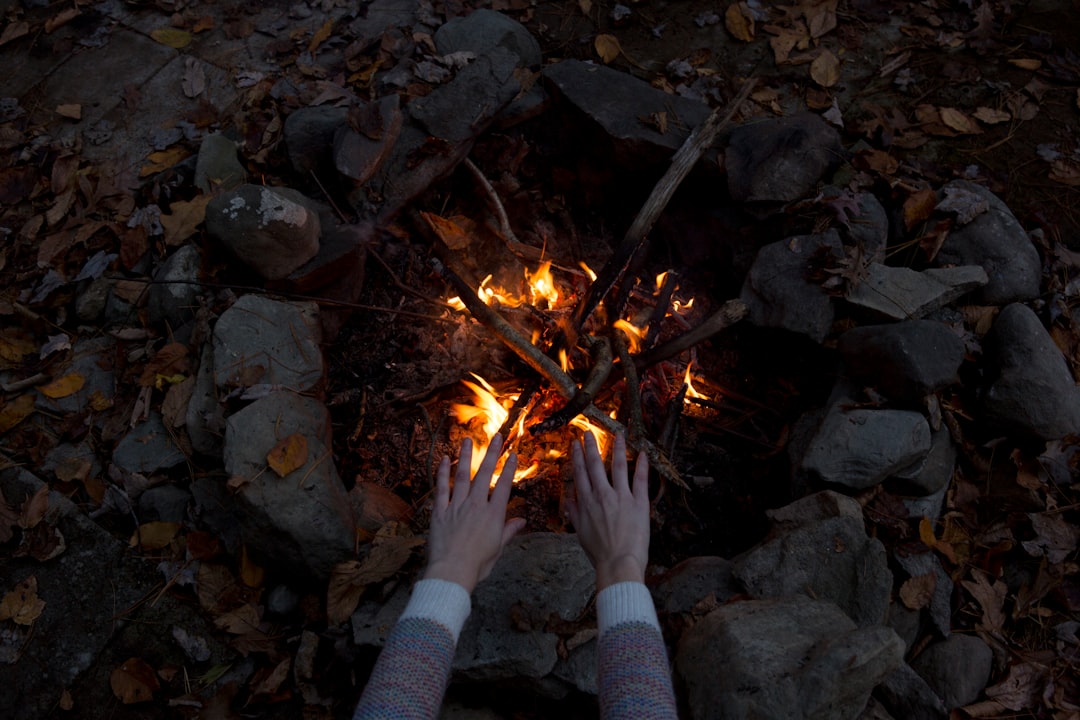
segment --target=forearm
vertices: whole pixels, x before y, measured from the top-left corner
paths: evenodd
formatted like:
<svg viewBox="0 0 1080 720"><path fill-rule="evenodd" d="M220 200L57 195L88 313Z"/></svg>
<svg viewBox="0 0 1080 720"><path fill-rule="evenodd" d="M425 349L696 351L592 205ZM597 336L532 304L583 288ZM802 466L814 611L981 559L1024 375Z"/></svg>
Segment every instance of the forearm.
<svg viewBox="0 0 1080 720"><path fill-rule="evenodd" d="M433 720L438 717L449 678L458 637L470 610L469 593L459 585L441 580L423 580L416 584L408 606L395 626L377 662L354 715L354 720Z"/></svg>
<svg viewBox="0 0 1080 720"><path fill-rule="evenodd" d="M598 662L598 688L602 720L621 720L628 717L637 720L676 720L677 713L668 660L652 600L645 585L634 582L626 582L608 586L598 595L597 606L599 625Z"/></svg>

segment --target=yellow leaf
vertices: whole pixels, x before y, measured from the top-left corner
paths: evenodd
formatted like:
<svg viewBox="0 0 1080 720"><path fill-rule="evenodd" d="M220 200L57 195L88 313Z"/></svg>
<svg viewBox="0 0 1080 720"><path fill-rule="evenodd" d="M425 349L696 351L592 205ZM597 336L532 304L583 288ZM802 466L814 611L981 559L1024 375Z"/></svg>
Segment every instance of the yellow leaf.
<svg viewBox="0 0 1080 720"><path fill-rule="evenodd" d="M169 27L154 29L150 34L151 38L164 45L177 49L181 49L187 46L192 40L192 35L188 32L180 29Z"/></svg>
<svg viewBox="0 0 1080 720"><path fill-rule="evenodd" d="M609 64L615 60L622 52L621 46L618 40L615 36L608 34L599 34L594 41L594 48L599 56L605 64Z"/></svg>
<svg viewBox="0 0 1080 720"><path fill-rule="evenodd" d="M962 112L954 108L942 107L940 110L940 115L943 123L954 131L964 134L978 134L982 132L981 128L969 117Z"/></svg>
<svg viewBox="0 0 1080 720"><path fill-rule="evenodd" d="M246 586L253 588L261 588L265 579L265 569L251 560L246 545L243 544L240 567L240 578Z"/></svg>
<svg viewBox="0 0 1080 720"><path fill-rule="evenodd" d="M919 530L920 540L930 548L934 548L938 542L934 531L932 521L925 516L920 519Z"/></svg>
<svg viewBox="0 0 1080 720"><path fill-rule="evenodd" d="M175 146L168 149L151 153L147 158L149 164L143 167L140 171L140 177L145 177L149 175L169 169L186 158L190 154L188 150L179 146Z"/></svg>
<svg viewBox="0 0 1080 720"><path fill-rule="evenodd" d="M58 399L67 397L79 391L85 384L85 377L78 373L71 373L38 388L37 389L45 396L52 399Z"/></svg>
<svg viewBox="0 0 1080 720"><path fill-rule="evenodd" d="M827 88L836 85L840 78L840 61L829 49L823 49L821 53L812 62L810 68L810 74L812 79L819 85Z"/></svg>
<svg viewBox="0 0 1080 720"><path fill-rule="evenodd" d="M1041 60L1034 58L1020 58L1016 59L1007 60L1010 64L1016 67L1027 70L1038 70L1042 65Z"/></svg>
<svg viewBox="0 0 1080 720"><path fill-rule="evenodd" d="M34 411L35 399L32 394L25 394L10 402L4 404L0 409L0 434L4 433L18 425L20 423Z"/></svg>
<svg viewBox="0 0 1080 720"><path fill-rule="evenodd" d="M195 233L199 225L203 223L205 219L206 208L210 200L209 196L201 195L188 202L183 201L171 203L171 213L159 217L164 230L165 243L170 246L177 246L181 244Z"/></svg>
<svg viewBox="0 0 1080 720"><path fill-rule="evenodd" d="M740 6L744 3L735 3L727 7L725 14L725 25L729 33L738 40L745 42L751 42L754 38L754 26L753 19L743 12L743 10Z"/></svg>
<svg viewBox="0 0 1080 720"><path fill-rule="evenodd" d="M13 328L0 330L0 370L18 368L22 363L24 356L37 353L37 346L32 339L19 330Z"/></svg>
<svg viewBox="0 0 1080 720"><path fill-rule="evenodd" d="M178 533L181 527L180 522L152 521L141 525L136 529L129 542L129 546L133 548L141 546L145 550L157 550L168 546Z"/></svg>
<svg viewBox="0 0 1080 720"><path fill-rule="evenodd" d="M314 54L317 49L326 39L330 37L333 27L333 20L327 20L314 34L308 48L309 53Z"/></svg>
<svg viewBox="0 0 1080 720"><path fill-rule="evenodd" d="M44 610L46 603L37 596L37 583L36 576L31 575L20 583L0 601L0 621L10 620L19 625L32 625Z"/></svg>
<svg viewBox="0 0 1080 720"><path fill-rule="evenodd" d="M444 244L451 250L460 250L468 246L472 239L462 227L451 219L441 217L432 213L421 211L420 214L433 230L437 233Z"/></svg>
<svg viewBox="0 0 1080 720"><path fill-rule="evenodd" d="M308 457L308 446L306 438L298 433L293 433L279 442L267 455L267 462L269 466L279 477L283 477L306 464Z"/></svg>
<svg viewBox="0 0 1080 720"><path fill-rule="evenodd" d="M115 696L124 704L133 704L151 700L154 694L160 687L156 674L152 667L141 658L133 657L126 661L110 674L110 686Z"/></svg>

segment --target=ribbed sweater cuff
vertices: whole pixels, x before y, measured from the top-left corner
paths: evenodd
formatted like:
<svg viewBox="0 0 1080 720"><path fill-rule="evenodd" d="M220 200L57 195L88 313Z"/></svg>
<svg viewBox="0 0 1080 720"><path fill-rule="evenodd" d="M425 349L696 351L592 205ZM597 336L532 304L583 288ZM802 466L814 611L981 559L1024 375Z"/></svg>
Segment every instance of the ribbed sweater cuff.
<svg viewBox="0 0 1080 720"><path fill-rule="evenodd" d="M596 601L599 633L602 636L614 626L630 622L644 622L660 630L652 598L645 584L637 582L621 582L609 586L599 593Z"/></svg>
<svg viewBox="0 0 1080 720"><path fill-rule="evenodd" d="M471 601L469 593L459 584L439 579L422 579L414 586L409 602L399 619L416 618L432 620L446 627L451 632L455 645L471 610Z"/></svg>

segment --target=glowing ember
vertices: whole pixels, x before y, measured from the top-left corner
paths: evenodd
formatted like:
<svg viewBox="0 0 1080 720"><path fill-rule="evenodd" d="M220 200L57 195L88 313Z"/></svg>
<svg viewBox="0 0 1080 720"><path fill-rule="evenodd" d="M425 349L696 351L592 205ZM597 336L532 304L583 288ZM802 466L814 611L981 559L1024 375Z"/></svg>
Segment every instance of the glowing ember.
<svg viewBox="0 0 1080 720"><path fill-rule="evenodd" d="M446 301L449 306L455 310L460 311L464 311L466 308L465 304L458 295L450 298Z"/></svg>
<svg viewBox="0 0 1080 720"><path fill-rule="evenodd" d="M542 299L547 301L548 308L554 308L560 297L559 293L554 283L554 279L550 271L551 263L548 261L541 264L535 272L531 274L526 268L525 275L528 285L531 304L536 305Z"/></svg>
<svg viewBox="0 0 1080 720"><path fill-rule="evenodd" d="M628 321L620 319L613 324L614 327L624 332L629 340L629 351L633 354L641 351L641 343L646 332Z"/></svg>

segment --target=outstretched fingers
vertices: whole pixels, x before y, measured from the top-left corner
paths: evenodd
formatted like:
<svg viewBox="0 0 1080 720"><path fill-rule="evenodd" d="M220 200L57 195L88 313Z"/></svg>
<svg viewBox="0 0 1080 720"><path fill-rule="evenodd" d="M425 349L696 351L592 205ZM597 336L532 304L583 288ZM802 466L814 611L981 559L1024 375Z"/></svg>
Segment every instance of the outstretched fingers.
<svg viewBox="0 0 1080 720"><path fill-rule="evenodd" d="M636 501L648 504L648 480L649 466L647 457L645 451L640 451L636 459L635 468L633 479L632 493Z"/></svg>
<svg viewBox="0 0 1080 720"><path fill-rule="evenodd" d="M448 507L450 500L450 485L449 481L450 473L450 457L444 456L441 460L436 473L436 480L434 510L440 512L444 510Z"/></svg>

